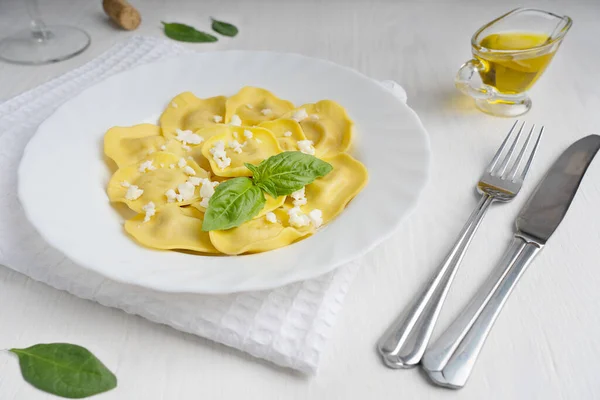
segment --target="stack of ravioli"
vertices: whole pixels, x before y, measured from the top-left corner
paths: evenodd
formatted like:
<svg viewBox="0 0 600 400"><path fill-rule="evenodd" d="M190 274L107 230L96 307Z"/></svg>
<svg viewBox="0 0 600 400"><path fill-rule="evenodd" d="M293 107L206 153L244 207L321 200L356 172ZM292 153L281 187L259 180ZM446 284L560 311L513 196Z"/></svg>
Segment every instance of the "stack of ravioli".
<svg viewBox="0 0 600 400"><path fill-rule="evenodd" d="M118 169L111 178L107 190L110 201L124 203L139 215L125 222L124 228L137 242L149 248L165 250L186 250L203 255L223 253L229 255L263 252L285 246L315 233L317 226L310 224L302 226L291 225L288 210L297 205L307 215L313 210L319 210L324 225L335 218L366 184L368 175L365 167L347 153L352 144L353 124L343 107L334 101L326 100L297 107L262 88L245 87L229 98L223 96L201 99L189 92L182 93L172 99L160 118L159 125L143 124L127 127L114 127L108 130L104 139L104 153L117 164ZM251 220L229 230L202 232L203 216L216 186L229 178L252 175L245 163L257 165L263 160L286 151L301 151L315 156L333 165L332 172L304 187L302 199L283 196L275 199L267 195L264 209Z"/></svg>

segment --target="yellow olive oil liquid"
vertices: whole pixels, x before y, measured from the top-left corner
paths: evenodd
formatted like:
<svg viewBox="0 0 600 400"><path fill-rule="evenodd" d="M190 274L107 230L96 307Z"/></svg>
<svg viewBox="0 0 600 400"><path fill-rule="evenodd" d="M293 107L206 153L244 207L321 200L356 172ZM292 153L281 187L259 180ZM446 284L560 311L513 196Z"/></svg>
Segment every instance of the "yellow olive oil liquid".
<svg viewBox="0 0 600 400"><path fill-rule="evenodd" d="M494 33L482 39L479 44L483 49L475 52L475 56L485 67L479 71L482 81L486 84L495 88L502 93L516 94L525 92L535 83L549 64L556 50L556 46L550 51L543 49L535 50L549 41L549 36L545 34L522 32ZM521 51L531 49L528 53ZM494 52L499 49L502 53ZM484 49L492 50L490 53Z"/></svg>

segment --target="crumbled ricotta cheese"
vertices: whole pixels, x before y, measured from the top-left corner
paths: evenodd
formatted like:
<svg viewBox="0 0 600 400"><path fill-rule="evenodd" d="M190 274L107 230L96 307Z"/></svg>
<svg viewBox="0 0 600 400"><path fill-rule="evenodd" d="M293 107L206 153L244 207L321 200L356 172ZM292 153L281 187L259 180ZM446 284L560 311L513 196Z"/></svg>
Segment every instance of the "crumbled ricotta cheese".
<svg viewBox="0 0 600 400"><path fill-rule="evenodd" d="M204 198L200 201L199 205L205 208L208 208L209 204L210 198Z"/></svg>
<svg viewBox="0 0 600 400"><path fill-rule="evenodd" d="M167 202L170 203L175 202L177 199L177 194L174 189L170 189L165 192L165 196L167 197Z"/></svg>
<svg viewBox="0 0 600 400"><path fill-rule="evenodd" d="M202 143L204 140L203 136L197 135L191 131L185 130L187 131L183 131L180 129L176 129L175 132L177 135L175 138L185 145L190 144L198 144Z"/></svg>
<svg viewBox="0 0 600 400"><path fill-rule="evenodd" d="M165 164L163 163L161 163L159 164L160 168L164 168Z"/></svg>
<svg viewBox="0 0 600 400"><path fill-rule="evenodd" d="M184 149L184 150L189 152L191 149L191 147L185 144L182 144L182 149Z"/></svg>
<svg viewBox="0 0 600 400"><path fill-rule="evenodd" d="M303 120L309 116L304 108L300 108L294 112L291 119L295 120L295 121L299 122Z"/></svg>
<svg viewBox="0 0 600 400"><path fill-rule="evenodd" d="M119 184L123 187L126 188L130 187L130 183L127 181L123 181Z"/></svg>
<svg viewBox="0 0 600 400"><path fill-rule="evenodd" d="M189 200L194 197L195 187L192 183L186 182L185 183L179 184L177 187L178 191L181 196L182 200L185 201Z"/></svg>
<svg viewBox="0 0 600 400"><path fill-rule="evenodd" d="M261 113L265 116L267 116L272 115L273 111L271 109L267 108L263 109L262 108Z"/></svg>
<svg viewBox="0 0 600 400"><path fill-rule="evenodd" d="M233 140L228 143L228 147L234 151L234 152L239 154L242 153L243 149L243 145L238 142L237 140Z"/></svg>
<svg viewBox="0 0 600 400"><path fill-rule="evenodd" d="M236 114L233 114L231 118L230 125L235 126L241 126L242 124L241 118Z"/></svg>
<svg viewBox="0 0 600 400"><path fill-rule="evenodd" d="M138 199L144 192L145 191L141 189L137 186L135 185L129 185L127 191L125 195L125 199L130 200L130 201Z"/></svg>
<svg viewBox="0 0 600 400"><path fill-rule="evenodd" d="M156 151L154 149L150 149L147 154L150 155Z"/></svg>
<svg viewBox="0 0 600 400"><path fill-rule="evenodd" d="M238 133L239 132L234 131L232 134L235 139L238 139L239 138Z"/></svg>
<svg viewBox="0 0 600 400"><path fill-rule="evenodd" d="M253 109L253 106L250 104L246 104L246 107L249 109Z"/></svg>
<svg viewBox="0 0 600 400"><path fill-rule="evenodd" d="M140 164L138 171L142 173L149 171L156 170L156 168L157 167L153 166L153 162L152 160L148 160Z"/></svg>
<svg viewBox="0 0 600 400"><path fill-rule="evenodd" d="M212 154L213 159L219 168L223 169L227 167L231 164L231 159L227 155L225 149L225 145L223 141L216 141L213 147L208 151Z"/></svg>
<svg viewBox="0 0 600 400"><path fill-rule="evenodd" d="M313 210L309 212L308 216L311 221L311 222L315 227L316 228L320 227L323 223L322 215L322 211L319 209L313 209Z"/></svg>
<svg viewBox="0 0 600 400"><path fill-rule="evenodd" d="M155 215L156 211L154 202L150 202L148 203L142 207L142 209L145 213L145 215L144 222L148 222L151 218L151 217Z"/></svg>
<svg viewBox="0 0 600 400"><path fill-rule="evenodd" d="M195 186L199 186L202 182L203 178L197 177L193 177L193 176L188 178L188 182L194 185Z"/></svg>
<svg viewBox="0 0 600 400"><path fill-rule="evenodd" d="M198 178L190 177L187 182L178 185L176 190L172 189L167 190L165 193L168 202L171 203L175 201L180 202L189 200L194 197L195 187L199 185L202 178Z"/></svg>
<svg viewBox="0 0 600 400"><path fill-rule="evenodd" d="M273 212L269 212L265 214L265 218L268 222L272 223L276 223L277 222L277 218L275 214Z"/></svg>
<svg viewBox="0 0 600 400"><path fill-rule="evenodd" d="M196 134L195 134L190 130L184 130L176 129L176 131L177 135L175 139L181 142L185 145L188 144L192 144L196 145L201 143L205 139L204 138Z"/></svg>
<svg viewBox="0 0 600 400"><path fill-rule="evenodd" d="M186 174L191 176L196 175L196 171L191 167L186 165L183 169L183 172Z"/></svg>
<svg viewBox="0 0 600 400"><path fill-rule="evenodd" d="M175 164L170 164L169 167L170 169L174 169L175 168Z"/></svg>
<svg viewBox="0 0 600 400"><path fill-rule="evenodd" d="M252 132L248 130L244 130L244 137L245 137L249 139L251 139L253 137L253 133Z"/></svg>
<svg viewBox="0 0 600 400"><path fill-rule="evenodd" d="M199 193L202 199L199 204L204 208L208 208L210 198L212 197L215 192L215 187L220 183L216 181L212 182L207 178L198 178L201 185Z"/></svg>
<svg viewBox="0 0 600 400"><path fill-rule="evenodd" d="M284 132L283 136L286 137L290 137L292 136L292 132L291 131L288 131Z"/></svg>
<svg viewBox="0 0 600 400"><path fill-rule="evenodd" d="M178 108L178 107L177 103L173 102L172 101L171 106L174 108Z"/></svg>
<svg viewBox="0 0 600 400"><path fill-rule="evenodd" d="M211 198L215 191L215 187L220 183L218 182L211 182L209 179L205 178L201 181L202 185L200 189L200 196L203 198Z"/></svg>
<svg viewBox="0 0 600 400"><path fill-rule="evenodd" d="M293 205L297 207L304 205L308 202L305 196L305 187L294 192L289 195L294 199L293 201Z"/></svg>
<svg viewBox="0 0 600 400"><path fill-rule="evenodd" d="M167 149L166 146L167 145L162 145L160 148L161 151L165 151Z"/></svg>
<svg viewBox="0 0 600 400"><path fill-rule="evenodd" d="M216 123L218 123L222 122L223 118L222 116L218 115L214 115L213 117L213 121Z"/></svg>
<svg viewBox="0 0 600 400"><path fill-rule="evenodd" d="M182 157L183 158L180 158L177 164L177 165L179 168L183 168L187 165L187 161Z"/></svg>
<svg viewBox="0 0 600 400"><path fill-rule="evenodd" d="M315 149L313 146L313 142L310 140L302 140L297 142L298 149L303 153L311 155L315 155Z"/></svg>
<svg viewBox="0 0 600 400"><path fill-rule="evenodd" d="M292 226L297 227L301 227L309 225L311 221L309 217L303 213L299 207L293 207L288 211L289 219L289 224Z"/></svg>

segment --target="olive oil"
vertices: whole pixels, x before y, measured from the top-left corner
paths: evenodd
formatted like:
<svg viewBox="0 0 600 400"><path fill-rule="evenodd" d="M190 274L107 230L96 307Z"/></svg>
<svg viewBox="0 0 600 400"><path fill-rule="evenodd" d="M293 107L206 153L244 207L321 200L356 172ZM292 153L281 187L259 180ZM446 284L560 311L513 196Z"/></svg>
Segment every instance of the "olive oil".
<svg viewBox="0 0 600 400"><path fill-rule="evenodd" d="M528 90L542 74L549 64L553 57L557 47L553 51L549 52L542 47L550 42L550 37L546 34L526 32L506 32L502 33L495 33L485 37L480 41L474 54L475 58L479 60L483 67L478 71L484 84L497 88L500 93L515 94L522 93Z"/></svg>

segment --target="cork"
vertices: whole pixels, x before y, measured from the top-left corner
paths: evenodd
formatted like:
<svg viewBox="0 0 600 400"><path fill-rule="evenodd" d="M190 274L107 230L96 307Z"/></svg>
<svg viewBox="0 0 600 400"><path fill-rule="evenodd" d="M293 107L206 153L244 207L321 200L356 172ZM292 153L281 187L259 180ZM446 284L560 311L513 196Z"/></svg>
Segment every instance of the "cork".
<svg viewBox="0 0 600 400"><path fill-rule="evenodd" d="M117 25L126 30L134 30L141 24L141 17L139 12L125 0L103 0L103 8L105 12Z"/></svg>

